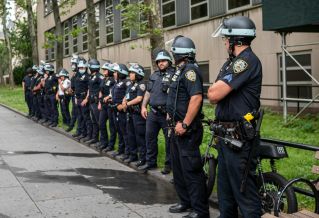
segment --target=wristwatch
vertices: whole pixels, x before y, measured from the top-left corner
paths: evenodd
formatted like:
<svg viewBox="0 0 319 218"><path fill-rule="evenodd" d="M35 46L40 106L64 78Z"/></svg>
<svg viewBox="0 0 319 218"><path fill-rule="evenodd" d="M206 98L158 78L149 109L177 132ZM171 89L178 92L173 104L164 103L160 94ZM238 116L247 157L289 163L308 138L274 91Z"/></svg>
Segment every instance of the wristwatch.
<svg viewBox="0 0 319 218"><path fill-rule="evenodd" d="M187 124L183 122L182 124L182 128L186 130L188 129L188 125Z"/></svg>

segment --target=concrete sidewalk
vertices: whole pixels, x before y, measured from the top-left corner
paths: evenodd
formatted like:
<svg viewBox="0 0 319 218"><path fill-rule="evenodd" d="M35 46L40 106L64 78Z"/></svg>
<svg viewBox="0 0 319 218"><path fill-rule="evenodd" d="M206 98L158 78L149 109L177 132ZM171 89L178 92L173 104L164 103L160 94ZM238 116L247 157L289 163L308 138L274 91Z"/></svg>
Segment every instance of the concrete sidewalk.
<svg viewBox="0 0 319 218"><path fill-rule="evenodd" d="M186 214L171 214L167 212L170 205L178 201L174 188L171 184L137 172L133 169L107 157L101 155L97 152L65 136L38 124L5 108L0 107L0 217L181 217ZM211 208L211 217L217 217L218 211Z"/></svg>

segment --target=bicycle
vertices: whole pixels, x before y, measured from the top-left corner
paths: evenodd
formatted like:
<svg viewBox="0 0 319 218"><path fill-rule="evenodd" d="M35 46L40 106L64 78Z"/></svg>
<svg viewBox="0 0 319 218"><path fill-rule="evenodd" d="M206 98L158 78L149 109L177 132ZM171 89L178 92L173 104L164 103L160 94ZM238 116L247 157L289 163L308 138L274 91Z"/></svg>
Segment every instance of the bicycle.
<svg viewBox="0 0 319 218"><path fill-rule="evenodd" d="M277 171L275 161L276 160L288 157L287 151L284 146L261 142L258 148L257 155L257 166L256 175L259 195L261 199L263 213L269 213L274 212L275 204L278 200L278 193L287 185L288 181L281 175ZM216 178L216 171L218 163L217 157L212 153L212 148L217 150L215 139L218 138L226 141L229 143L239 143L238 141L227 138L219 137L216 133L218 123L209 119L207 120L202 120L202 123L209 127L211 136L207 146L203 155L202 154L203 167L206 178L207 190L208 197L210 196L213 190ZM292 188L287 188L281 198L279 207L281 211L285 211L288 213L296 212L298 208L297 203L296 194ZM271 171L269 172L263 172L261 160L269 160ZM259 126L260 127L263 114L261 112Z"/></svg>

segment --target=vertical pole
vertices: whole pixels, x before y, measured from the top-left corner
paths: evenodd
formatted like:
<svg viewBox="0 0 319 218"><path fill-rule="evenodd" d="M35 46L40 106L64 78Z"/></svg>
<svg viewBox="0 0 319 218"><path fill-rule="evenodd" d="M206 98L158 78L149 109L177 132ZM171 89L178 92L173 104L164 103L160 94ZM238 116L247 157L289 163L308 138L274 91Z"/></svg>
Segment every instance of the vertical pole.
<svg viewBox="0 0 319 218"><path fill-rule="evenodd" d="M281 32L282 43L281 47L282 45L282 83L283 101L283 113L284 123L287 123L287 86L286 69L286 55L284 49L286 45L286 34L285 32Z"/></svg>

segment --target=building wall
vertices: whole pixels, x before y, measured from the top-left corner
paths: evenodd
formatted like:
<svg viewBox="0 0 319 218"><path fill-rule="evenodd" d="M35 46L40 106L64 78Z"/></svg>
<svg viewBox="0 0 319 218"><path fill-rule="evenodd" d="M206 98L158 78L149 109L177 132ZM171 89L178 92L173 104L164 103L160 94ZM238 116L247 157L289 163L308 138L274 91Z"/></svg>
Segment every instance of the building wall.
<svg viewBox="0 0 319 218"><path fill-rule="evenodd" d="M185 1L180 0L176 0L176 26L167 29L164 36L166 41L173 38L178 35L183 35L192 38L195 43L197 51L197 61L200 63L209 63L209 82L213 83L220 68L228 56L221 38L212 38L211 34L219 25L224 16L242 15L250 17L255 23L257 28L257 37L253 42L252 47L254 51L261 60L263 67L263 84L270 85L279 85L280 83L278 56L281 52L281 36L277 33L265 31L262 30L262 9L260 6L260 0L252 0L252 5L242 10L229 13L227 12L224 0L209 0L208 18L192 22L189 17L190 11L187 12ZM107 46L103 45L98 49L98 58L102 60L102 64L106 60L125 63L132 62L137 62L146 67L150 67L151 65L149 46L149 40L144 38L137 38L132 32L131 39L121 42L117 35L114 40L119 42ZM43 2L39 1L37 10L38 14L38 34L40 59L45 59L45 51L41 46L44 42L44 32L54 27L53 13L44 16ZM319 45L310 45L312 46L294 47L289 48L289 51L300 52L311 52L311 66L313 76L319 79ZM289 45L319 41L319 33L292 33L287 36L287 44ZM280 98L280 89L276 87L263 86L262 93L262 97L269 98ZM62 22L84 10L85 10L85 1L78 1L79 3L72 7L67 15L61 17ZM105 30L103 33L103 22L105 22L102 17L100 27L100 41L105 45ZM265 100L262 104L274 106L280 106L279 102ZM64 59L64 67L70 68L70 55ZM113 18L118 21L114 21L114 25L120 25L119 13ZM312 97L319 93L319 88L313 88L312 93ZM101 12L103 12L104 2L105 1L101 0ZM120 30L114 30L114 35L120 34ZM87 57L86 52L80 55Z"/></svg>

